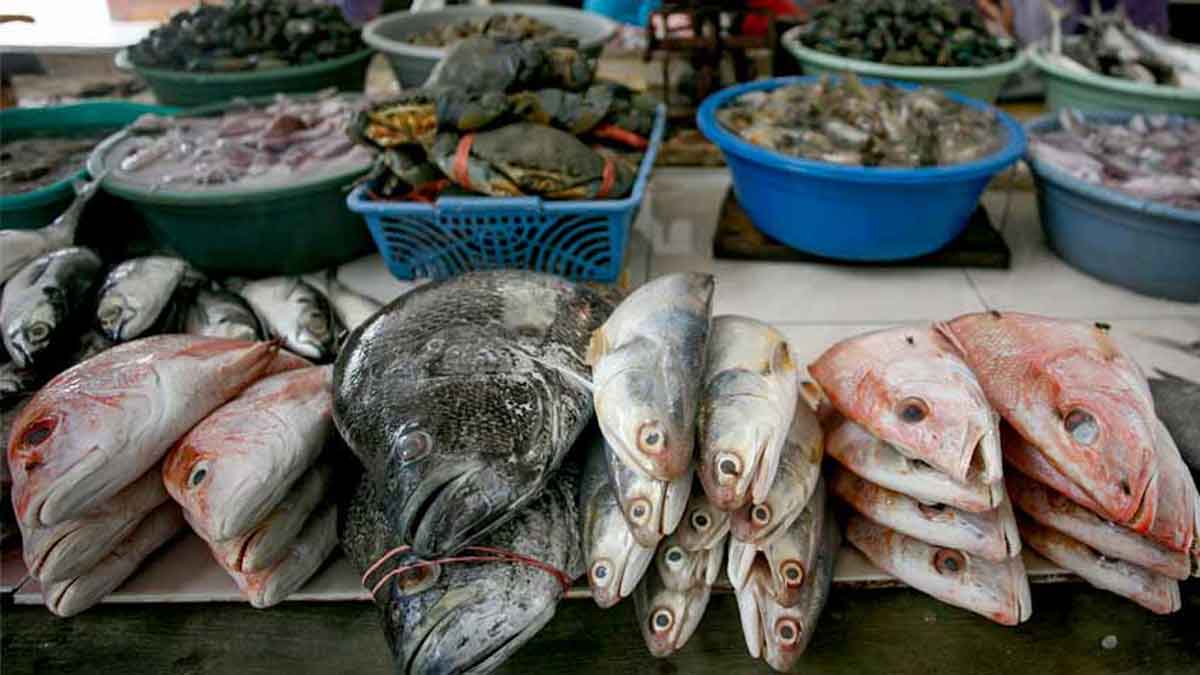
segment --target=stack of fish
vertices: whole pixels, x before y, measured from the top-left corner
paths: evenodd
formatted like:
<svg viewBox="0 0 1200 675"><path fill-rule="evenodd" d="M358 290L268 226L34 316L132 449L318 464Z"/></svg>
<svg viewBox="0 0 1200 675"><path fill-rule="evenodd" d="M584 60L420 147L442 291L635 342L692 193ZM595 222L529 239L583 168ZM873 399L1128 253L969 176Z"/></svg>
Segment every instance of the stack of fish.
<svg viewBox="0 0 1200 675"><path fill-rule="evenodd" d="M1188 577L1195 565L1200 493L1170 434L1157 416L1149 385L1136 364L1126 356L1108 334L1108 327L1015 313L997 312L962 316L940 327L977 375L984 392L1009 425L1004 434L1004 457L1012 469L1007 481L1009 494L1022 513L1017 520L1025 543L1039 553L1096 586L1120 594L1159 614L1181 609L1178 580Z"/></svg>
<svg viewBox="0 0 1200 675"><path fill-rule="evenodd" d="M332 432L332 366L315 366L287 371L261 380L201 421L173 446L163 463L161 478L172 498L182 507L188 524L209 546L219 564L228 572L252 605L259 608L276 605L306 582L331 554L336 544L337 506L326 499L331 487L332 466L318 459Z"/></svg>
<svg viewBox="0 0 1200 675"><path fill-rule="evenodd" d="M1031 616L1031 600L1014 513L1004 493L999 421L972 372L952 344L931 325L884 330L851 338L832 346L808 368L842 419L834 419L826 450L839 463L829 474L829 490L854 510L847 523L846 538L882 570L944 602L965 608L1007 625L1016 625Z"/></svg>
<svg viewBox="0 0 1200 675"><path fill-rule="evenodd" d="M115 346L59 374L26 403L13 423L6 455L12 475L14 511L26 542L27 561L32 574L42 582L46 605L58 615L72 615L89 607L128 578L145 557L174 536L185 524L178 508L165 500L158 464L173 443L198 422L261 377L302 365L303 360L281 353L275 344L166 334Z"/></svg>

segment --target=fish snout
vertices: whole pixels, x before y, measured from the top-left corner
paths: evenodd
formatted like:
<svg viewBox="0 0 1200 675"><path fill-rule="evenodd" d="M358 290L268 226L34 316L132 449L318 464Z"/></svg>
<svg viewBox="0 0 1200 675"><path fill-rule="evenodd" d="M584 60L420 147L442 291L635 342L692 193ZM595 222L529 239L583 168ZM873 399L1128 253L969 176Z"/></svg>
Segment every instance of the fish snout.
<svg viewBox="0 0 1200 675"><path fill-rule="evenodd" d="M115 296L107 295L100 301L97 311L97 319L101 329L106 336L113 340L121 340L124 336L124 330L135 313L121 298Z"/></svg>
<svg viewBox="0 0 1200 675"><path fill-rule="evenodd" d="M450 554L470 544L512 512L510 506L514 498L501 478L476 468L468 468L458 474L432 486L419 494L419 498L406 505L402 518L400 532L408 533L408 540L417 554L428 558Z"/></svg>

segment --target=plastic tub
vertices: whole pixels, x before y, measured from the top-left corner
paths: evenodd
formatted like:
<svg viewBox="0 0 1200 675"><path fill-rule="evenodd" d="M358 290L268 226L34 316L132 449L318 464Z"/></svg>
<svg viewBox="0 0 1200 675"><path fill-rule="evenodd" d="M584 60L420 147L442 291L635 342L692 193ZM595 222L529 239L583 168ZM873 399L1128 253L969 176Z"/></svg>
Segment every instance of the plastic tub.
<svg viewBox="0 0 1200 675"><path fill-rule="evenodd" d="M949 92L947 97L971 107L994 112L1007 136L1004 146L992 155L965 164L927 168L850 167L786 156L749 143L725 128L715 119L716 110L747 91L771 90L784 85L816 83L817 76L771 78L718 91L703 102L697 114L699 130L720 148L732 173L734 193L756 227L776 239L799 250L835 259L862 261L891 261L917 257L939 249L961 233L978 203L980 195L995 174L1017 161L1025 150L1025 134L1016 120L986 104ZM880 85L878 80L863 79L867 85ZM915 89L916 85L896 84L903 89Z"/></svg>
<svg viewBox="0 0 1200 675"><path fill-rule="evenodd" d="M96 101L76 104L35 108L17 108L0 111L0 127L5 141L17 140L42 133L81 135L127 125L144 113L171 114L175 109L156 105L116 101ZM67 207L74 197L73 181L87 177L82 163L78 171L65 179L32 191L14 195L0 196L0 229L31 229L47 225Z"/></svg>
<svg viewBox="0 0 1200 675"><path fill-rule="evenodd" d="M1026 55L1021 51L1011 61L980 67L926 67L898 66L842 57L806 47L800 41L800 35L809 27L801 25L788 30L782 37L782 43L803 67L805 73L812 75L830 74L834 75L850 72L869 77L894 80L929 86L959 93L965 96L989 102L995 101L1008 78L1026 65Z"/></svg>
<svg viewBox="0 0 1200 675"><path fill-rule="evenodd" d="M311 64L257 71L220 73L201 73L137 66L129 60L127 50L118 51L115 62L118 68L136 73L145 80L160 103L182 106L194 106L228 101L236 97L251 98L281 93L295 93L312 92L332 87L342 91L364 91L366 72L374 50L367 48L351 54Z"/></svg>
<svg viewBox="0 0 1200 675"><path fill-rule="evenodd" d="M1200 116L1200 90L1141 83L1106 76L1091 72L1078 72L1066 69L1048 60L1041 46L1031 46L1028 50L1031 60L1045 82L1047 106L1053 110L1072 108L1089 112L1119 111L1135 113L1169 113Z"/></svg>
<svg viewBox="0 0 1200 675"><path fill-rule="evenodd" d="M107 177L102 184L105 191L127 201L146 222L154 238L209 274L260 276L308 273L343 263L369 252L372 242L360 219L345 207L345 195L350 186L369 169L368 165L278 188L259 190L229 188L204 192L188 192L133 185ZM101 143L88 159L88 170L95 175L105 166L107 155L120 133ZM201 108L205 114L222 110L225 105Z"/></svg>
<svg viewBox="0 0 1200 675"><path fill-rule="evenodd" d="M407 36L424 32L438 26L468 18L483 17L498 14L521 14L535 18L579 39L581 52L597 59L604 46L617 31L617 23L596 13L565 8L536 5L507 4L494 6L473 6L451 7L435 11L391 13L377 18L363 27L363 41L385 54L401 88L418 87L424 83L433 67L445 54L446 48L413 45L403 41Z"/></svg>
<svg viewBox="0 0 1200 675"><path fill-rule="evenodd" d="M576 280L612 282L619 278L629 238L665 129L666 110L660 104L651 137L628 198L608 200L545 201L538 197L503 198L487 197L441 197L434 205L369 200L365 186L357 187L346 200L350 209L362 215L391 273L399 279L444 278L472 270L502 268L513 268L548 272Z"/></svg>
<svg viewBox="0 0 1200 675"><path fill-rule="evenodd" d="M1185 210L1160 203L1140 199L1078 179L1055 167L1031 157L1026 158L1033 171L1042 225L1050 247L1069 264L1094 277L1144 294L1190 302L1200 301L1200 210ZM1060 125L1056 115L1046 115L1028 123L1029 134L1059 129ZM1091 121L1123 123L1133 116L1129 113L1091 113L1084 116Z"/></svg>

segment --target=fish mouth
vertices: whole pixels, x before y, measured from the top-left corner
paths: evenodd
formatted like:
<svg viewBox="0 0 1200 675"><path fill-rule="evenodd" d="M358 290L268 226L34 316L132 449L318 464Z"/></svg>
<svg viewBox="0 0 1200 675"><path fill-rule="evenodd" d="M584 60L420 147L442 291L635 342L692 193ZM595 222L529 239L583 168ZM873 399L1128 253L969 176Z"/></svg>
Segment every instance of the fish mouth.
<svg viewBox="0 0 1200 675"><path fill-rule="evenodd" d="M463 655L458 643L446 629L467 624L470 617L460 616L461 612L448 611L424 631L401 672L410 675L428 675L456 673L481 673L490 672L513 652L540 631L554 617L555 607L552 602L526 626L475 654ZM472 603L483 599L475 592L470 597L456 599L455 607L469 607Z"/></svg>
<svg viewBox="0 0 1200 675"><path fill-rule="evenodd" d="M478 497L481 491L474 481L481 469L472 466L430 487L408 503L402 516L399 531L407 535L407 540L415 552L423 557L430 557L452 553L473 541L493 526L499 523L505 514L511 514L513 510L500 503L505 498L497 497L481 504L469 502L466 497Z"/></svg>
<svg viewBox="0 0 1200 675"><path fill-rule="evenodd" d="M40 501L35 498L28 511L36 515L32 525L43 527L49 527L69 520L83 511L85 506L95 500L99 494L105 497L114 495L124 487L120 477L111 475L105 477L99 469L107 463L106 454L94 449L67 472L60 476L47 487ZM99 484L89 485L88 480L99 480ZM92 489L83 489L85 485Z"/></svg>
<svg viewBox="0 0 1200 675"><path fill-rule="evenodd" d="M31 354L26 346L20 342L13 340L8 343L8 351L12 361L18 368L27 368L31 366L32 362Z"/></svg>
<svg viewBox="0 0 1200 675"><path fill-rule="evenodd" d="M69 537L77 532L81 528L77 527L63 533L48 546L34 562L29 571L32 576L42 582L50 582L55 579L43 579L43 571L47 562L51 557L55 549Z"/></svg>

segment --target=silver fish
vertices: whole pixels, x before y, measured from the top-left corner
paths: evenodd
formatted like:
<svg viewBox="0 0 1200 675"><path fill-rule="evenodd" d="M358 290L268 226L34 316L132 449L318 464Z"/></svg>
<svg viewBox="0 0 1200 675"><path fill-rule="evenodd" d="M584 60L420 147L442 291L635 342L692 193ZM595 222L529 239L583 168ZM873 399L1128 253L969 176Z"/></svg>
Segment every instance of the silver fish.
<svg viewBox="0 0 1200 675"><path fill-rule="evenodd" d="M708 604L711 593L710 585L698 583L680 590L669 586L656 570L652 570L644 577L634 593L635 608L639 625L648 650L656 657L666 657L681 649L695 632L699 625Z"/></svg>
<svg viewBox="0 0 1200 675"><path fill-rule="evenodd" d="M31 393L35 390L40 379L38 372L32 369L18 367L14 362L0 363L0 406L5 406Z"/></svg>
<svg viewBox="0 0 1200 675"><path fill-rule="evenodd" d="M817 542L809 577L800 587L794 605L785 606L776 601L771 590L774 585L773 574L761 558L754 566L746 583L736 594L743 633L749 654L755 658L762 658L774 669L781 672L790 672L813 636L829 595L838 551L841 545L841 535L831 511L825 514L824 523L820 528L821 538Z"/></svg>
<svg viewBox="0 0 1200 675"><path fill-rule="evenodd" d="M685 516L673 534L681 546L689 551L714 551L723 547L730 530L730 514L716 508L704 493L699 484L694 484L691 495L685 509ZM714 566L708 566L710 577L706 582L710 585L714 584L719 570Z"/></svg>
<svg viewBox="0 0 1200 675"><path fill-rule="evenodd" d="M347 331L355 329L382 308L383 304L351 289L337 279L337 268L331 268L327 274L326 281L328 299L340 325Z"/></svg>
<svg viewBox="0 0 1200 675"><path fill-rule="evenodd" d="M604 435L624 464L654 479L671 481L691 470L695 420L704 368L714 282L710 275L689 273L664 276L646 283L623 300L602 327L594 332L588 350L588 362L593 366L593 398L597 417Z"/></svg>
<svg viewBox="0 0 1200 675"><path fill-rule="evenodd" d="M16 366L28 368L65 333L69 323L85 302L100 270L102 260L89 249L74 247L57 250L34 259L5 283L0 301L0 327L3 331L4 345Z"/></svg>
<svg viewBox="0 0 1200 675"><path fill-rule="evenodd" d="M77 194L71 205L49 225L39 229L30 230L4 229L0 230L0 284L4 283L32 261L50 252L71 246L74 242L76 232L83 210L98 190L101 181L98 179L77 187Z"/></svg>
<svg viewBox="0 0 1200 675"><path fill-rule="evenodd" d="M200 289L186 311L183 332L194 335L249 340L256 340L262 337L260 325L254 313L239 295L223 289Z"/></svg>
<svg viewBox="0 0 1200 675"><path fill-rule="evenodd" d="M286 348L300 355L319 362L331 359L335 354L336 326L327 300L317 289L298 277L276 277L259 280L241 282L231 281L229 287L243 297L253 310L267 334L282 339Z"/></svg>
<svg viewBox="0 0 1200 675"><path fill-rule="evenodd" d="M78 345L69 358L69 364L74 365L80 363L89 359L114 346L114 342L110 340L98 331L99 330L91 329L80 336Z"/></svg>
<svg viewBox="0 0 1200 675"><path fill-rule="evenodd" d="M78 577L45 585L42 590L45 604L50 611L61 617L73 616L95 605L132 575L145 558L171 540L186 526L177 504L166 502L146 516L133 532L93 568Z"/></svg>
<svg viewBox="0 0 1200 675"><path fill-rule="evenodd" d="M604 447L609 480L629 529L633 536L642 547L653 550L662 538L675 530L684 514L693 485L693 472L689 471L673 481L663 481L652 478L624 464L605 440Z"/></svg>
<svg viewBox="0 0 1200 675"><path fill-rule="evenodd" d="M591 445L582 475L579 496L579 509L582 520L582 533L589 585L594 599L601 608L610 608L632 593L652 562L655 548L641 546L630 530L614 488L609 482L603 438L597 433L597 438L588 441Z"/></svg>
<svg viewBox="0 0 1200 675"><path fill-rule="evenodd" d="M795 606L799 601L807 580L816 568L816 557L825 537L824 528L829 525L828 514L832 510L828 507L825 485L822 479L800 516L785 530L779 532L774 538L762 545L748 544L733 539L730 544L727 574L735 590L741 591L750 583L756 566L764 567L767 577L761 580L774 602L785 607Z"/></svg>
<svg viewBox="0 0 1200 675"><path fill-rule="evenodd" d="M153 467L149 471L95 510L78 519L45 528L21 526L24 559L30 574L44 584L67 580L87 573L131 534L147 514L169 499L162 482L159 467Z"/></svg>
<svg viewBox="0 0 1200 675"><path fill-rule="evenodd" d="M104 335L115 342L122 342L140 337L146 334L164 314L178 289L189 286L194 287L203 281L203 276L182 259L165 256L149 256L124 261L110 271L98 293L97 322Z"/></svg>
<svg viewBox="0 0 1200 675"><path fill-rule="evenodd" d="M778 331L763 322L741 316L720 316L713 319L708 342L708 351L697 424L699 437L699 475L706 492L717 507L726 510L735 510L751 502L761 505L775 481L775 476L795 414L807 413L805 433L816 437L819 456L820 427L811 411L796 405L799 392L797 369L786 340Z"/></svg>

